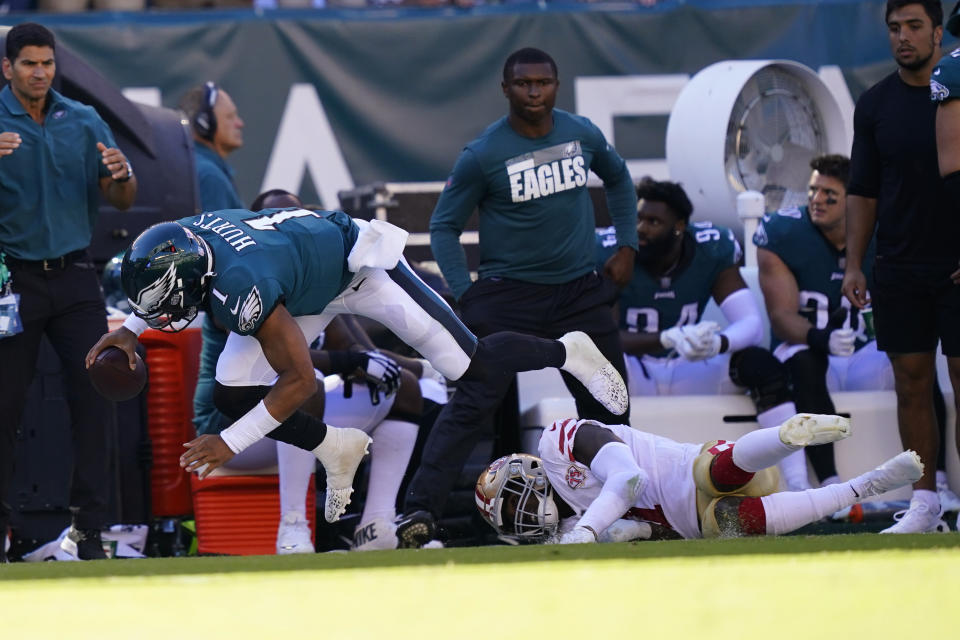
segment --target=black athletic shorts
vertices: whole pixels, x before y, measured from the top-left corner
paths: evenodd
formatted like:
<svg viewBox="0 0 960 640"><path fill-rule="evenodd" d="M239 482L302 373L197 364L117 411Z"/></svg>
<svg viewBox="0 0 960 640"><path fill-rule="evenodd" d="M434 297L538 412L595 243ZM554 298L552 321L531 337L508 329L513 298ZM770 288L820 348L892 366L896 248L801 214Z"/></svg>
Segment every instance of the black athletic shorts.
<svg viewBox="0 0 960 640"><path fill-rule="evenodd" d="M957 269L957 265L893 264L877 259L874 270L874 285L871 292L878 349L892 354L933 352L940 341L944 355L951 357L960 356L960 285L954 285L949 275Z"/></svg>

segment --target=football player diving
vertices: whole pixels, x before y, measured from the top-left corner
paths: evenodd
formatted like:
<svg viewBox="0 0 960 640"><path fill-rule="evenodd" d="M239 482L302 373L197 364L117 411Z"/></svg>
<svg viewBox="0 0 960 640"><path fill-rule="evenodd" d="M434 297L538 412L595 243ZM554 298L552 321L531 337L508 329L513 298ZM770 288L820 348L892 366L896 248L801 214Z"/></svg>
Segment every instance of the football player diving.
<svg viewBox="0 0 960 640"><path fill-rule="evenodd" d="M829 515L842 508L908 484L920 478L924 466L914 451L904 451L875 469L845 482L799 492L775 492L779 475L773 465L786 456L808 445L837 441L850 435L850 419L832 415L798 414L775 429L758 429L733 442L718 440L702 444L681 443L622 425L606 425L590 420L560 419L544 430L539 443L539 457L521 453L499 458L481 473L476 486L475 501L485 520L509 542L586 543L658 538L709 538L784 534Z"/></svg>
<svg viewBox="0 0 960 640"><path fill-rule="evenodd" d="M327 472L325 519L336 522L349 502L354 474L371 441L364 431L334 427L298 409L318 388L305 335L316 336L336 314L357 314L379 321L427 359L445 378L485 380L526 370L556 366L575 376L610 411L621 416L627 408L627 392L621 377L585 334L574 331L554 341L504 331L479 340L466 329L446 303L416 276L401 255L408 233L383 221L354 220L342 212L286 208L259 211L229 210L210 212L152 226L137 236L123 257L121 280L134 312L120 328L103 336L87 354L87 367L106 346L118 346L128 354L132 367L138 335L147 328L180 331L204 310L230 331L225 349L256 379L271 369L277 380L266 395L218 435L206 434L188 442L180 466L203 477L241 451L266 436L313 452ZM456 394L446 409L458 402Z"/></svg>

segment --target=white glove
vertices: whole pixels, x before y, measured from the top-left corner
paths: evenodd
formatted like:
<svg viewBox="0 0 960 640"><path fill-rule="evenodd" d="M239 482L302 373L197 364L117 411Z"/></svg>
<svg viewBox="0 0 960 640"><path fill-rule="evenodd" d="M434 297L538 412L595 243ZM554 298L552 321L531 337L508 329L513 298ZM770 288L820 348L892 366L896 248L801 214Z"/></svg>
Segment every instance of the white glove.
<svg viewBox="0 0 960 640"><path fill-rule="evenodd" d="M660 341L664 348L669 349L675 349L678 343L685 339L684 333L682 327L672 327L666 330L665 330L660 333Z"/></svg>
<svg viewBox="0 0 960 640"><path fill-rule="evenodd" d="M685 359L692 361L705 360L717 355L720 351L722 341L719 332L719 325L711 321L706 321L690 326L684 327L688 346L684 348L680 345L676 346L678 351Z"/></svg>
<svg viewBox="0 0 960 640"><path fill-rule="evenodd" d="M720 325L710 320L693 325L686 325L679 327L673 327L662 332L660 336L661 343L668 349L675 349L679 355L690 361L695 361L707 359L718 354L722 345L722 341L718 331Z"/></svg>
<svg viewBox="0 0 960 640"><path fill-rule="evenodd" d="M622 519L618 519L605 530L599 537L599 542L624 542L641 539L646 540L650 538L652 534L652 526L648 523L635 520Z"/></svg>
<svg viewBox="0 0 960 640"><path fill-rule="evenodd" d="M842 328L831 331L828 344L830 354L837 356L846 357L851 356L855 350L856 333L850 328Z"/></svg>
<svg viewBox="0 0 960 640"><path fill-rule="evenodd" d="M577 526L570 531L562 535L559 540L559 544L573 544L594 543L598 542L596 534L591 529L581 526Z"/></svg>

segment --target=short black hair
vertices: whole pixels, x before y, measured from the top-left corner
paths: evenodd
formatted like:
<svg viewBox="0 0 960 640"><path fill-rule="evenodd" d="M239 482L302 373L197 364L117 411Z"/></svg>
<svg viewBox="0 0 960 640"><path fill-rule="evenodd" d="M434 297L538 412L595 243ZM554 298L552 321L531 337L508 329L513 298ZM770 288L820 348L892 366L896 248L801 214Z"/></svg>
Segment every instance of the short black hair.
<svg viewBox="0 0 960 640"><path fill-rule="evenodd" d="M5 43L5 56L11 63L15 62L22 49L27 46L49 47L55 51L55 37L49 29L37 23L28 22L16 25L7 32Z"/></svg>
<svg viewBox="0 0 960 640"><path fill-rule="evenodd" d="M539 49L530 47L526 47L518 50L509 55L504 64L503 71L503 80L506 81L512 77L512 71L514 66L518 64L549 64L553 71L555 77L558 77L558 69L556 63L550 55Z"/></svg>
<svg viewBox="0 0 960 640"><path fill-rule="evenodd" d="M637 196L639 200L644 200L663 203L680 219L688 223L693 211L693 206L683 188L679 183L667 181L657 181L647 175L640 181L636 187Z"/></svg>
<svg viewBox="0 0 960 640"><path fill-rule="evenodd" d="M299 197L292 193L282 189L272 189L258 195L251 204L250 210L255 212L267 208L276 208L276 204L269 207L265 206L268 200L273 199L282 199L288 202L279 206L281 207L298 206L302 206L302 202L300 201Z"/></svg>
<svg viewBox="0 0 960 640"><path fill-rule="evenodd" d="M885 22L889 22L889 17L892 12L913 4L920 4L924 9L931 20L933 27L942 26L943 22L943 12L942 5L940 0L888 0L886 6Z"/></svg>
<svg viewBox="0 0 960 640"><path fill-rule="evenodd" d="M849 181L850 167L850 161L848 157L838 154L828 154L816 157L810 161L810 167L822 175L828 176L837 179L843 184L845 188Z"/></svg>

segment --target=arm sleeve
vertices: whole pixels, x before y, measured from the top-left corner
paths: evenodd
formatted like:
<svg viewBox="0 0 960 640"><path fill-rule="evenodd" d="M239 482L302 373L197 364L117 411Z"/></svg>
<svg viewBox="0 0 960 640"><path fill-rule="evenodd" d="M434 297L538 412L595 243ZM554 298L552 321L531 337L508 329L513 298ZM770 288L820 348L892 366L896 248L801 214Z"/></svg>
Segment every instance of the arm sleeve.
<svg viewBox="0 0 960 640"><path fill-rule="evenodd" d="M875 198L879 195L880 179L880 167L879 163L880 155L876 146L873 123L869 113L870 109L869 93L865 99L861 99L856 106L854 114L854 136L851 155L850 177L847 192L852 195L856 195L869 198Z"/></svg>
<svg viewBox="0 0 960 640"><path fill-rule="evenodd" d="M623 516L635 503L638 497L649 481L649 475L638 466L629 447L624 442L610 442L602 447L595 456L590 466L591 471L597 479L604 483L600 493L583 514L578 526L589 527L597 534L601 534L612 524Z"/></svg>
<svg viewBox="0 0 960 640"><path fill-rule="evenodd" d="M608 209L617 237L617 247L627 246L636 250L638 246L636 226L637 206L637 198L633 181L625 162L612 146L608 144L603 135L595 125L591 125L593 130L593 144L597 145L590 169L603 181Z"/></svg>
<svg viewBox="0 0 960 640"><path fill-rule="evenodd" d="M729 345L728 351L732 353L753 345L759 345L763 337L763 322L760 309L753 294L748 288L735 290L727 296L719 306L729 324L721 333L727 337Z"/></svg>
<svg viewBox="0 0 960 640"><path fill-rule="evenodd" d="M431 249L447 283L456 299L460 298L470 286L471 282L465 253L459 239L468 219L486 191L485 178L478 161L469 149L465 149L459 157L431 216L430 225Z"/></svg>

